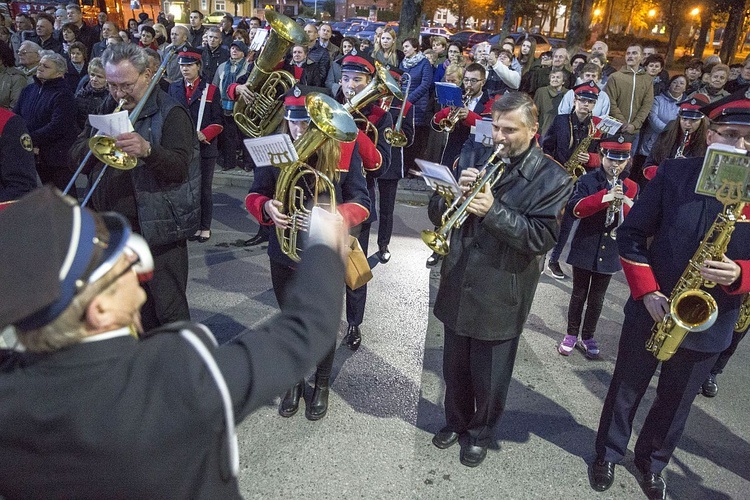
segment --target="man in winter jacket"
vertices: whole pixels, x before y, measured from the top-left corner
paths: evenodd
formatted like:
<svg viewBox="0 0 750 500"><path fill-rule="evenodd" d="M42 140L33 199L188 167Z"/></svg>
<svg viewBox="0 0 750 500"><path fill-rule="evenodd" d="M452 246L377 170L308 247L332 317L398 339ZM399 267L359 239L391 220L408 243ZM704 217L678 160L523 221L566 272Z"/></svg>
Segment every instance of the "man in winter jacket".
<svg viewBox="0 0 750 500"><path fill-rule="evenodd" d="M610 99L610 115L623 123L621 131L633 144L633 150L637 150L636 142L641 129L651 109L654 98L652 79L640 66L643 50L638 44L627 47L626 56L626 65L617 72L609 76L605 90Z"/></svg>

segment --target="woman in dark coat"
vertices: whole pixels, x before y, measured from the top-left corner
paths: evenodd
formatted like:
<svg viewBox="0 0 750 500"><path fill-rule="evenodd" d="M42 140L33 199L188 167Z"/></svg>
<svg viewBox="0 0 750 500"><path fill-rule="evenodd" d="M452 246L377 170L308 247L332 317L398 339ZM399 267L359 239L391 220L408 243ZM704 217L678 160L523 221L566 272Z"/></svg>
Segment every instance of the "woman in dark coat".
<svg viewBox="0 0 750 500"><path fill-rule="evenodd" d="M64 78L67 68L67 62L63 56L50 51L41 51L41 59L32 83L24 88L13 111L22 117L26 122L35 150L38 150L37 163L37 170L43 183L52 183L61 190L65 188L71 176L68 166L68 156L71 144L75 141L79 130L72 118L76 115L76 107L74 97Z"/></svg>
<svg viewBox="0 0 750 500"><path fill-rule="evenodd" d="M291 50L292 58L284 64L283 69L287 71L295 77L300 85L323 87L325 82L320 72L316 70L315 63L307 57L309 48L304 45L294 45Z"/></svg>
<svg viewBox="0 0 750 500"><path fill-rule="evenodd" d="M65 75L65 80L72 92L76 91L82 78L87 75L87 53L85 45L81 42L76 41L70 44L67 55L67 71Z"/></svg>
<svg viewBox="0 0 750 500"><path fill-rule="evenodd" d="M419 49L420 45L416 38L407 38L402 45L405 56L400 65L402 71L409 74L411 78L410 90L407 99L414 107L414 125L415 131L413 146L406 149L403 167L407 171L414 166L414 158L421 157L429 135L429 124L431 117L427 111L430 104L430 92L433 85L433 69L427 58Z"/></svg>
<svg viewBox="0 0 750 500"><path fill-rule="evenodd" d="M88 80L82 88L75 93L76 110L76 122L79 128L83 129L90 114L97 114L102 103L109 94L105 73L102 63L101 58L94 58L89 62L88 69Z"/></svg>

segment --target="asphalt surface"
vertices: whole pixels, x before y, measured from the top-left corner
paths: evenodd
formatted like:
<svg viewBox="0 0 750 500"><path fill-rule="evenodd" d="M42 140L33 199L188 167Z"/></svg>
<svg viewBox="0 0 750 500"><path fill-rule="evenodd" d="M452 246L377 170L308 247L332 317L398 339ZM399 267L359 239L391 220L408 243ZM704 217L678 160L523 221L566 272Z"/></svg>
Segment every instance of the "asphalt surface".
<svg viewBox="0 0 750 500"><path fill-rule="evenodd" d="M482 465L474 470L459 464L459 445L440 451L429 440L443 426L442 324L430 313L440 275L424 266L430 252L418 236L421 230L430 227L423 204L427 192L401 190L396 209L391 261L384 266L371 256L374 278L369 287L362 346L355 354L344 347L337 348L328 416L316 423L305 420L303 408L289 420L277 415L277 399L247 418L239 427L242 493L246 498L421 499L490 498L641 498L630 451L609 492L595 493L589 486L587 466L593 459L593 445L601 407L613 369L628 290L621 274L614 276L597 332L603 359L589 362L579 351L566 358L558 354L555 347L562 340L572 280L559 281L543 275L521 342L506 410L495 435L497 442ZM189 299L194 319L206 323L223 343L276 313L265 246L248 248L242 245L258 228L241 203L251 180L247 174L235 171L215 176L213 237L205 244L190 243ZM679 448L665 473L670 499L750 499L749 349L742 344L719 381L720 393L714 400L698 396ZM635 430L639 429L654 395L652 387L635 418ZM404 181L406 187L420 188L419 181ZM376 251L375 234L371 235L371 254ZM347 325L342 319L339 342Z"/></svg>

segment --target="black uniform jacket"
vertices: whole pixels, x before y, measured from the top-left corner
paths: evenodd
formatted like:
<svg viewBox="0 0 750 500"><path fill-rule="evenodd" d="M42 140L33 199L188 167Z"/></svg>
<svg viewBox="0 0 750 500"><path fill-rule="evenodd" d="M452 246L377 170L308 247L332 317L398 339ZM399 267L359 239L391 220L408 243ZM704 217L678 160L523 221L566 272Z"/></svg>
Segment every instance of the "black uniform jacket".
<svg viewBox="0 0 750 500"><path fill-rule="evenodd" d="M572 180L561 166L534 145L519 157L513 158L499 182L493 187L494 203L487 215L482 218L470 215L460 230L454 230L450 238L450 251L442 264L440 285L434 311L437 318L460 335L483 340L505 340L520 336L527 317L540 276L542 259L546 252L555 246L558 237L562 208L572 193ZM445 199L434 193L429 205L429 217L437 226L446 207ZM489 155L487 151L476 164L483 165Z"/></svg>
<svg viewBox="0 0 750 500"><path fill-rule="evenodd" d="M217 137L223 130L223 112L221 106L221 98L219 89L209 81L199 77L197 85L188 100L185 80L181 79L170 84L168 94L181 104L188 109L194 125L205 135L208 143L200 142L201 158L214 158L218 156ZM199 115L202 96L207 85L208 87L204 111L201 123L199 127L197 123Z"/></svg>
<svg viewBox="0 0 750 500"><path fill-rule="evenodd" d="M643 324L649 329L653 322L641 299L647 292L660 291L668 298L722 207L721 203L714 198L696 194L695 189L704 158L667 159L659 168L654 178L647 184L638 200L617 232L617 242L624 272L631 291L631 297L626 305L625 314L643 319ZM715 353L720 352L729 346L742 299L742 293L750 292L750 224L746 221L750 211L746 206L744 217L736 223L726 255L740 265L742 269L740 279L730 288L717 286L707 290L717 301L718 317L713 326L703 332L687 334L681 347L697 351Z"/></svg>
<svg viewBox="0 0 750 500"><path fill-rule="evenodd" d="M139 341L129 335L74 345L51 354L24 354L0 364L0 423L0 495L8 500L29 498L130 499L182 498L219 499L240 498L237 481L228 471L224 409L217 385L194 348L178 334L164 333ZM341 257L329 248L318 245L307 249L299 270L299 283L315 283L315 293L300 285L289 289L289 307L266 323L223 346L209 348L227 383L237 423L303 377L333 345L342 308L341 283L344 278Z"/></svg>

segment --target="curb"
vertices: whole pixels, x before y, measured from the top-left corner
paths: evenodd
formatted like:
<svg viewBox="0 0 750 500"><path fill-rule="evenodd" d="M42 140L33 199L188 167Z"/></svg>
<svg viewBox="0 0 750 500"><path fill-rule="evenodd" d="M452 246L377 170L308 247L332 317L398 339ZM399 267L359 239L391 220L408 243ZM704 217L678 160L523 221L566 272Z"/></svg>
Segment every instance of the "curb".
<svg viewBox="0 0 750 500"><path fill-rule="evenodd" d="M400 182L396 197L397 202L424 205L428 204L431 193L420 179L405 179ZM223 187L236 187L249 191L253 181L254 177L253 173L236 169L229 171L223 171L218 167L214 173L212 184L214 188Z"/></svg>

